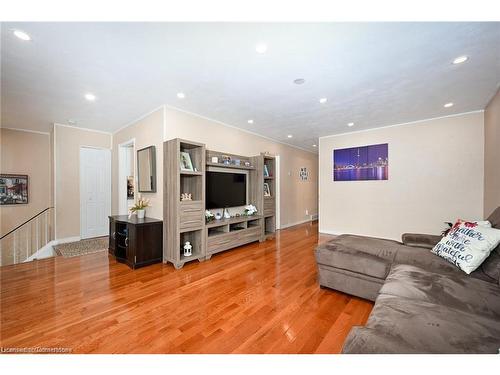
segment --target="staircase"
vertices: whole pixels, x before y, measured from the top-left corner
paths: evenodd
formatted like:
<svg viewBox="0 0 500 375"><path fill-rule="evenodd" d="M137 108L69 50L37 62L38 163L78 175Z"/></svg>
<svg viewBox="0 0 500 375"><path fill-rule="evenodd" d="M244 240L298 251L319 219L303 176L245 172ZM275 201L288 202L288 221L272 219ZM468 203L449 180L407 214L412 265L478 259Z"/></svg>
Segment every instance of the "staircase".
<svg viewBox="0 0 500 375"><path fill-rule="evenodd" d="M49 243L54 239L54 207L48 207L0 238L0 266L15 264L33 260L39 257L45 257L52 255L52 250Z"/></svg>

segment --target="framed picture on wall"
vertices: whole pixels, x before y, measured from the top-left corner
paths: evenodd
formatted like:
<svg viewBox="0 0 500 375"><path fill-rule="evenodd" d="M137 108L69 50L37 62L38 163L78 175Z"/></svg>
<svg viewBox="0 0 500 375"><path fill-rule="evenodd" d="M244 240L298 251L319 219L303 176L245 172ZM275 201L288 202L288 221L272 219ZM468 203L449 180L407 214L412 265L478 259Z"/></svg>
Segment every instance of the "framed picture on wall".
<svg viewBox="0 0 500 375"><path fill-rule="evenodd" d="M0 205L7 205L28 204L28 175L0 174Z"/></svg>
<svg viewBox="0 0 500 375"><path fill-rule="evenodd" d="M388 152L388 143L333 150L333 181L350 181L373 180L388 180L389 161Z"/></svg>

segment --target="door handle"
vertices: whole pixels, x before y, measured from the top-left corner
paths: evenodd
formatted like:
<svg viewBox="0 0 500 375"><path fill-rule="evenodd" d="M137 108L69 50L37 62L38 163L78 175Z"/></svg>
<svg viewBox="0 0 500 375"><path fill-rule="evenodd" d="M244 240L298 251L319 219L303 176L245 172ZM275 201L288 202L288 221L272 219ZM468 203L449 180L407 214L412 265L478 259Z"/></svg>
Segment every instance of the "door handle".
<svg viewBox="0 0 500 375"><path fill-rule="evenodd" d="M126 237L125 240L125 246L129 247L128 246L128 237Z"/></svg>
<svg viewBox="0 0 500 375"><path fill-rule="evenodd" d="M116 239L116 232L113 232L112 234L112 238L115 239Z"/></svg>

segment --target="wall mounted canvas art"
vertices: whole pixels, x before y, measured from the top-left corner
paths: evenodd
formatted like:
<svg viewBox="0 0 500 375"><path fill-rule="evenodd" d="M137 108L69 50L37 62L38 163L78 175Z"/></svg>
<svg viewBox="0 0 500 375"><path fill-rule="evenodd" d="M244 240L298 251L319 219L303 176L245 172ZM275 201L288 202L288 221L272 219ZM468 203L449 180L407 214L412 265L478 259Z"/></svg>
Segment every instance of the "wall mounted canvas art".
<svg viewBox="0 0 500 375"><path fill-rule="evenodd" d="M308 181L309 177L309 173L307 169L307 167L301 167L299 172L299 176L301 181Z"/></svg>
<svg viewBox="0 0 500 375"><path fill-rule="evenodd" d="M349 181L372 180L388 180L388 170L389 166L388 153L388 143L342 149L333 150L333 181Z"/></svg>
<svg viewBox="0 0 500 375"><path fill-rule="evenodd" d="M5 205L28 204L28 176L26 175L0 174L0 205Z"/></svg>

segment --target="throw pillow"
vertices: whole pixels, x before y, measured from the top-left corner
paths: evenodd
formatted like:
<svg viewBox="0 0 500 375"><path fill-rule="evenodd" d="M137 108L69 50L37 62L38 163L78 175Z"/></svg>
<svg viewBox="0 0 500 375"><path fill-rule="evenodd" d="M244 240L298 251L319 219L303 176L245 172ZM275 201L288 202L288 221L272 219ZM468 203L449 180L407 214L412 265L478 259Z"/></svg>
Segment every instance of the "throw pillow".
<svg viewBox="0 0 500 375"><path fill-rule="evenodd" d="M458 220L448 234L430 251L455 265L468 274L478 268L489 255L492 250L496 248L500 242L500 230L498 229L480 225L477 223Z"/></svg>

